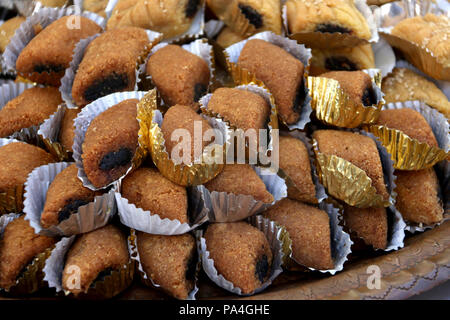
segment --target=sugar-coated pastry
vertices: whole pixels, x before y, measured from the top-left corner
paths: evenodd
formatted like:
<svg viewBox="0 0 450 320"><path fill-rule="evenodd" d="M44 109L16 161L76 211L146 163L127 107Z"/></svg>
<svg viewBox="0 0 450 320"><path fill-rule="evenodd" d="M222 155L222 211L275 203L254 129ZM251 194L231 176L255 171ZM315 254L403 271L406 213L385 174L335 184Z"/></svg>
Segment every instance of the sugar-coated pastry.
<svg viewBox="0 0 450 320"><path fill-rule="evenodd" d="M139 124L136 118L137 114L137 99L130 99L121 102L103 112L92 121L87 129L84 141L82 145L82 159L84 170L88 179L97 189L106 186L121 177L131 167L133 158L138 146L138 140Z"/></svg>
<svg viewBox="0 0 450 320"><path fill-rule="evenodd" d="M137 232L137 246L141 263L146 274L154 282L171 295L178 299L187 299L189 294L194 288L194 281L196 262L196 245L195 238L190 234L176 235L172 236L147 234L142 232Z"/></svg>
<svg viewBox="0 0 450 320"><path fill-rule="evenodd" d="M7 20L2 24L0 26L0 53L4 52L5 49L14 35L16 31L20 26L26 19L25 17L18 16Z"/></svg>
<svg viewBox="0 0 450 320"><path fill-rule="evenodd" d="M345 208L343 218L344 216L345 225L352 231L356 233L358 237L362 238L367 245L371 245L376 249L386 249L388 238L388 220L387 213L385 208L365 208L365 209L353 207L346 205Z"/></svg>
<svg viewBox="0 0 450 320"><path fill-rule="evenodd" d="M82 107L99 98L115 92L124 91L133 91L136 81L136 71L139 58L145 54L145 50L149 42L148 35L144 29L133 27L124 27L106 31L91 42L86 49L82 60L75 76L72 88L72 96L76 104Z"/></svg>
<svg viewBox="0 0 450 320"><path fill-rule="evenodd" d="M35 168L55 161L52 155L40 148L23 142L14 142L0 147L0 163L2 164L0 167L0 192L4 191L9 188L19 187L25 183L29 174Z"/></svg>
<svg viewBox="0 0 450 320"><path fill-rule="evenodd" d="M425 16L417 16L405 19L401 21L392 29L391 34L414 43L431 51L433 55L447 67L450 67L450 40L449 42L450 19L445 15L436 15L428 12Z"/></svg>
<svg viewBox="0 0 450 320"><path fill-rule="evenodd" d="M207 93L210 77L210 72L207 62L200 57L188 51L177 45L168 45L153 53L148 61L146 71L147 75L151 77L153 82L156 86L164 101L169 107L177 104L186 105L192 105L194 109L198 109L197 103L200 98Z"/></svg>
<svg viewBox="0 0 450 320"><path fill-rule="evenodd" d="M375 141L368 137L357 133L333 130L318 130L313 133L313 138L317 141L319 151L324 154L329 155L334 155L350 162L365 172L368 177L372 179L372 184L378 193L385 200L389 200L389 195L387 191L384 179L383 170L380 157Z"/></svg>
<svg viewBox="0 0 450 320"><path fill-rule="evenodd" d="M377 101L375 93L372 87L372 81L369 75L362 71L334 71L321 74L320 77L330 78L338 81L341 89L352 99L357 103L362 103L366 106L374 105Z"/></svg>
<svg viewBox="0 0 450 320"><path fill-rule="evenodd" d="M18 96L7 103L0 111L0 137L6 137L11 135L15 132L20 131L21 129L39 125L51 116L56 110L58 106L62 101L61 94L57 88L49 87L44 88L34 87L27 89Z"/></svg>
<svg viewBox="0 0 450 320"><path fill-rule="evenodd" d="M33 228L29 225L29 221L25 220L23 214L22 216L10 222L6 227L4 231L3 236L0 240L0 288L8 289L15 284L17 279L26 266L31 263L35 256L41 253L55 244L56 240L55 238L45 236L36 234Z"/></svg>
<svg viewBox="0 0 450 320"><path fill-rule="evenodd" d="M106 16L105 9L109 1L110 0L83 0L83 9L90 12L93 12L105 18L106 18Z"/></svg>
<svg viewBox="0 0 450 320"><path fill-rule="evenodd" d="M65 16L53 22L37 34L26 46L19 55L16 62L16 69L18 73L28 79L38 83L46 84L56 86L60 86L60 80L64 75L65 69L68 68L72 58L73 51L76 45L80 40L93 35L101 31L101 27L91 20L82 16L78 17L80 24L80 28L69 28L70 24L70 19L74 19L74 16Z"/></svg>
<svg viewBox="0 0 450 320"><path fill-rule="evenodd" d="M432 82L410 70L405 68L394 68L391 74L384 78L383 78L381 90L385 94L384 98L387 104L388 103L419 100L436 109L442 113L448 118L450 117L450 103L444 93Z"/></svg>
<svg viewBox="0 0 450 320"><path fill-rule="evenodd" d="M72 146L74 141L75 133L74 121L81 109L66 109L63 117L61 123L59 134L59 140L63 147L69 152L73 152Z"/></svg>
<svg viewBox="0 0 450 320"><path fill-rule="evenodd" d="M82 181L77 177L78 169L75 164L72 164L56 175L55 179L51 182L47 192L45 203L41 216L41 224L43 228L48 228L57 224L69 218L71 214L77 213L79 207L87 204L93 201L95 196L100 195L102 192L93 191L83 186Z"/></svg>
<svg viewBox="0 0 450 320"><path fill-rule="evenodd" d="M279 166L289 177L296 187L288 186L288 197L290 198L309 203L317 203L315 186L312 179L312 173L308 151L304 143L299 139L289 136L279 136Z"/></svg>
<svg viewBox="0 0 450 320"><path fill-rule="evenodd" d="M238 65L254 74L259 80L263 81L273 95L275 100L280 117L288 124L296 123L299 119L302 105L305 98L304 93L304 85L303 77L305 69L302 62L280 47L263 40L257 39L252 39L246 43L238 59Z"/></svg>
<svg viewBox="0 0 450 320"><path fill-rule="evenodd" d="M219 45L223 48L227 48L227 47L232 45L245 39L245 37L236 32L232 29L228 27L224 27L217 37L216 41L218 45Z"/></svg>
<svg viewBox="0 0 450 320"><path fill-rule="evenodd" d="M253 196L257 200L266 203L272 203L274 199L271 193L267 191L265 184L249 164L228 164L224 166L223 171L215 178L206 183L205 186L209 191L223 192L232 193L238 195L240 194Z"/></svg>
<svg viewBox="0 0 450 320"><path fill-rule="evenodd" d="M108 275L113 271L120 270L129 260L129 256L126 237L120 229L112 225L108 225L99 229L79 235L67 253L65 264L62 276L62 285L64 289L76 295L87 292L90 287L97 279ZM73 266L78 267L80 272L80 287L72 286Z"/></svg>
<svg viewBox="0 0 450 320"><path fill-rule="evenodd" d="M188 31L200 4L200 0L119 0L114 8L111 16L107 24L108 29L126 26L133 26L151 30L163 33L165 39L179 36Z"/></svg>
<svg viewBox="0 0 450 320"><path fill-rule="evenodd" d="M418 111L407 108L403 108L401 109L393 109L383 110L380 112L380 116L377 122L377 125L383 125L389 128L398 130L409 136L410 138L415 139L422 143L426 143L429 145L438 148L438 143L430 126L426 120Z"/></svg>
<svg viewBox="0 0 450 320"><path fill-rule="evenodd" d="M360 46L325 49L312 49L311 70L311 75L318 75L327 71L352 71L375 68L375 59L371 44L364 44Z"/></svg>
<svg viewBox="0 0 450 320"><path fill-rule="evenodd" d="M334 264L331 253L331 245L330 224L328 214L324 211L314 207L295 200L287 199L283 199L263 213L264 216L277 223L285 227L292 242L292 248L293 258L299 263L307 267L323 270L334 269Z"/></svg>
<svg viewBox="0 0 450 320"><path fill-rule="evenodd" d="M207 141L197 133L195 135L195 127L201 128L203 135L207 130L211 130L212 128L207 121L194 111L191 107L182 105L176 105L172 107L165 113L163 122L161 128L165 141L165 148L172 160L172 150L177 147L178 154L175 155L183 160L183 164L188 164L199 158L205 147L209 145L211 141ZM189 132L190 138L190 155L184 155L184 148L180 147L181 142L179 141L180 137L177 135L181 133L179 129L187 130L186 133ZM197 154L195 147L196 143L201 144L201 153Z"/></svg>
<svg viewBox="0 0 450 320"><path fill-rule="evenodd" d="M121 195L127 199L138 207L153 214L157 214L163 219L178 220L182 223L188 223L188 218L187 214L188 208L188 202L186 189L184 187L177 185L164 177L155 169L151 168L141 167L125 177L122 182Z"/></svg>
<svg viewBox="0 0 450 320"><path fill-rule="evenodd" d="M247 22L256 29L256 33L264 31L271 31L277 34L282 34L281 12L280 1L276 0L266 0L262 1L258 0L207 0L207 5L214 13L218 17L236 32L241 33L245 30L240 30L241 25L237 24L237 22L242 15L249 21Z"/></svg>
<svg viewBox="0 0 450 320"><path fill-rule="evenodd" d="M227 280L233 283L234 286L240 288L243 294L247 294L252 292L261 286L267 280L270 275L273 257L269 244L263 232L245 222L237 222L233 223L218 223L209 225L204 237L206 241L207 250L211 253L209 257L214 261L214 266L220 274Z"/></svg>
<svg viewBox="0 0 450 320"><path fill-rule="evenodd" d="M286 1L287 11L288 28L290 33L311 32L343 33L355 36L362 39L369 40L372 36L367 22L362 14L356 7L353 0L289 0Z"/></svg>
<svg viewBox="0 0 450 320"><path fill-rule="evenodd" d="M402 215L405 220L410 222L427 225L439 222L443 219L443 209L442 204L438 196L439 184L436 173L433 168L415 171L403 171L397 170L393 173L397 176L395 193L397 191L396 207Z"/></svg>

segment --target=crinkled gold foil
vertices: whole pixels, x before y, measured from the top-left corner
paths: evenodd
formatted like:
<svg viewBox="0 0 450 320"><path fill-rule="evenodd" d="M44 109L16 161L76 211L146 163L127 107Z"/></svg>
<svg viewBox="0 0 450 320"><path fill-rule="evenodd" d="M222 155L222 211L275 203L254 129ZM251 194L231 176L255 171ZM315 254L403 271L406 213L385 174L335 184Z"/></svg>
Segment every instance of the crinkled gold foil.
<svg viewBox="0 0 450 320"><path fill-rule="evenodd" d="M23 209L23 203L24 185L19 185L21 186L12 187L0 192L0 215L15 212L21 212Z"/></svg>
<svg viewBox="0 0 450 320"><path fill-rule="evenodd" d="M8 289L7 291L13 295L20 295L29 294L33 293L37 291L41 288L45 286L43 269L45 265L46 260L50 257L53 247L51 247L36 256L32 261L26 268L24 272L17 278L16 284Z"/></svg>
<svg viewBox="0 0 450 320"><path fill-rule="evenodd" d="M339 127L351 128L355 128L363 124L367 124L374 123L379 117L382 106L384 103L384 99L380 99L376 105L369 106L365 106L361 103L357 103L342 90L337 80L321 77L308 77L307 83L312 99L311 104L312 108L315 112L318 119L328 124ZM377 73L372 79L377 87L381 88L381 74Z"/></svg>
<svg viewBox="0 0 450 320"><path fill-rule="evenodd" d="M133 160L133 164L134 168L137 168L145 157L150 149L149 132L152 122L152 110L157 108L157 92L155 88L147 92L144 97L138 102L137 107L137 119L139 123L138 142L139 146L136 151L135 156Z"/></svg>
<svg viewBox="0 0 450 320"><path fill-rule="evenodd" d="M153 115L158 109L155 89L154 92L149 99L142 99L140 103L146 106L146 110L152 109L150 118L151 122L148 129L148 139L147 141L153 162L164 176L175 183L184 186L191 186L203 184L209 181L218 175L223 170L225 161L224 160L219 164L209 157L208 147L214 148L214 145L206 147L202 157L201 163L193 163L188 165L184 164L176 164L170 159L165 147L163 134L158 124L153 121ZM225 150L223 150L223 156L225 156ZM149 114L146 112L146 119Z"/></svg>
<svg viewBox="0 0 450 320"><path fill-rule="evenodd" d="M426 47L422 47L414 43L393 35L385 33L382 33L382 35L392 47L399 49L405 55L406 59L423 72L432 77L439 80L450 81L450 66L446 65L439 61L437 57L430 51Z"/></svg>
<svg viewBox="0 0 450 320"><path fill-rule="evenodd" d="M404 170L418 170L430 168L440 161L447 159L450 155L450 154L439 148L431 146L426 143L422 143L415 139L412 139L401 131L395 129L391 129L385 126L377 125L365 126L365 130L375 135L379 139L390 155L395 169Z"/></svg>
<svg viewBox="0 0 450 320"><path fill-rule="evenodd" d="M393 204L388 200L384 200L382 196L378 194L376 189L372 184L372 179L367 175L365 171L354 165L350 162L334 155L327 155L319 152L317 148L317 141L314 142L317 164L317 169L320 181L324 186L329 194L337 199L341 200L352 206L361 208L380 207L388 207Z"/></svg>

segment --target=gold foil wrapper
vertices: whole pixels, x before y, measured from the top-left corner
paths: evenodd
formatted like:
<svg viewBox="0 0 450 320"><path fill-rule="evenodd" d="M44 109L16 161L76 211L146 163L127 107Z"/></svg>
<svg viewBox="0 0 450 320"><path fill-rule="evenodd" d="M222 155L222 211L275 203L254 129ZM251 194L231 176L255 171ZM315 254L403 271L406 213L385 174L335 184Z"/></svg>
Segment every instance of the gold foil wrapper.
<svg viewBox="0 0 450 320"><path fill-rule="evenodd" d="M23 203L24 185L20 185L15 187L9 188L0 192L0 215L9 213L14 212L21 212L23 209Z"/></svg>
<svg viewBox="0 0 450 320"><path fill-rule="evenodd" d="M54 247L51 247L36 256L32 261L25 269L17 279L16 284L6 291L13 295L22 295L29 294L33 293L37 291L41 288L45 286L43 269L46 261L49 257Z"/></svg>
<svg viewBox="0 0 450 320"><path fill-rule="evenodd" d="M334 155L328 155L321 153L317 148L317 141L314 142L317 164L317 169L319 178L329 194L335 198L343 201L352 206L361 208L380 207L389 207L392 203L388 200L384 200L382 196L378 194L376 189L372 184L372 179L367 175L365 171L354 165L350 162Z"/></svg>
<svg viewBox="0 0 450 320"><path fill-rule="evenodd" d="M381 95L381 72L374 72L372 79L373 83L373 89L378 92L379 97L377 105L365 106L361 103L357 103L342 90L337 80L321 77L308 77L307 84L312 98L311 105L316 114L316 117L321 121L327 124L339 127L351 128L355 128L363 124L368 124L376 122L379 116L384 100Z"/></svg>
<svg viewBox="0 0 450 320"><path fill-rule="evenodd" d="M373 134L378 138L389 153L394 163L394 168L401 170L418 170L430 168L440 161L447 159L450 155L443 150L439 148L431 146L426 143L422 143L415 139L412 139L401 131L395 129L391 129L385 126L377 125L371 125L364 129Z"/></svg>

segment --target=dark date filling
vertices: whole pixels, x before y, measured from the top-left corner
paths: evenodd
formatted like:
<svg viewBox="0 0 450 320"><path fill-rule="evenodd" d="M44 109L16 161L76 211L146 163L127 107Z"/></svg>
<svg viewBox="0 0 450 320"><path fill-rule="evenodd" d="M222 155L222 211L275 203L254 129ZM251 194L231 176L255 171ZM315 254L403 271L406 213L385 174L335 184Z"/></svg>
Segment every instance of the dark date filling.
<svg viewBox="0 0 450 320"><path fill-rule="evenodd" d="M269 271L269 266L268 259L266 255L263 255L256 263L255 275L258 280L262 283L263 283L267 276Z"/></svg>
<svg viewBox="0 0 450 320"><path fill-rule="evenodd" d="M373 105L377 103L376 95L374 91L371 87L369 87L365 89L363 94L362 101L365 106L369 106Z"/></svg>
<svg viewBox="0 0 450 320"><path fill-rule="evenodd" d="M134 155L134 152L127 148L122 148L117 151L108 153L101 159L100 163L99 168L104 171L108 171L114 168L124 166L130 163Z"/></svg>
<svg viewBox="0 0 450 320"><path fill-rule="evenodd" d="M261 28L263 25L263 19L262 15L257 12L256 10L249 6L241 4L238 5L238 6L242 13L256 29Z"/></svg>
<svg viewBox="0 0 450 320"><path fill-rule="evenodd" d="M185 10L185 15L187 18L191 18L196 14L199 3L199 0L189 0L187 3Z"/></svg>
<svg viewBox="0 0 450 320"><path fill-rule="evenodd" d="M306 97L306 92L305 88L304 81L302 80L297 89L296 95L293 102L293 108L294 112L299 113L300 113L304 101Z"/></svg>
<svg viewBox="0 0 450 320"><path fill-rule="evenodd" d="M58 222L61 222L69 218L71 214L75 213L77 212L79 207L85 205L89 203L89 201L81 200L75 200L70 202L61 209L58 214Z"/></svg>
<svg viewBox="0 0 450 320"><path fill-rule="evenodd" d="M337 57L331 57L326 59L325 62L325 68L329 70L346 71L354 71L358 70L356 64L351 61L347 58L345 57L339 56Z"/></svg>
<svg viewBox="0 0 450 320"><path fill-rule="evenodd" d="M66 68L62 65L46 64L38 64L40 65L35 65L33 69L35 71L33 72L41 73L45 72L50 73L59 73L64 71L65 69Z"/></svg>
<svg viewBox="0 0 450 320"><path fill-rule="evenodd" d="M129 86L129 82L128 78L126 74L119 74L114 72L107 77L94 81L94 83L85 90L84 95L84 99L87 101L93 101L99 98L115 92L121 91L125 89Z"/></svg>
<svg viewBox="0 0 450 320"><path fill-rule="evenodd" d="M206 94L207 90L207 86L206 85L201 83L196 83L194 87L194 102L198 102L201 97Z"/></svg>
<svg viewBox="0 0 450 320"><path fill-rule="evenodd" d="M111 275L111 274L113 270L112 268L107 268L99 273L96 279L92 282L90 287L93 287L97 281L104 281L107 276Z"/></svg>
<svg viewBox="0 0 450 320"><path fill-rule="evenodd" d="M325 24L321 24L317 25L315 31L325 33L325 32L332 33L347 33L347 34L351 33L351 30L344 27L339 26L335 24L327 23L323 23Z"/></svg>

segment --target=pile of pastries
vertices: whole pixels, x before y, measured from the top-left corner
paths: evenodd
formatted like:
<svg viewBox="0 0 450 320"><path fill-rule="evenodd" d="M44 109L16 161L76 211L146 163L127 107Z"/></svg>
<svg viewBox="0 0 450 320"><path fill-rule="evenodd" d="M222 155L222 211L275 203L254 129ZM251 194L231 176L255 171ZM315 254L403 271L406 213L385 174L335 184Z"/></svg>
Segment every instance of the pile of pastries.
<svg viewBox="0 0 450 320"><path fill-rule="evenodd" d="M0 295L21 297L51 287L55 295L103 299L117 296L138 281L147 286L160 289L175 299L195 299L198 289L197 280L202 272L212 284L238 295L254 295L266 289L281 272L323 272L330 276L345 269L353 253L401 250L405 236L431 229L447 221L450 104L447 97L450 65L450 25L448 14L439 14L439 9L401 18L388 30L379 28L381 5L408 8L420 0L406 0L402 2L351 0L231 0L105 0L51 1L39 0L0 8ZM379 57L393 50L383 37L398 37L405 45L394 45L397 62L387 67ZM245 135L242 146L234 145L234 132L257 133ZM411 54L408 46L415 46L418 54Z"/></svg>

